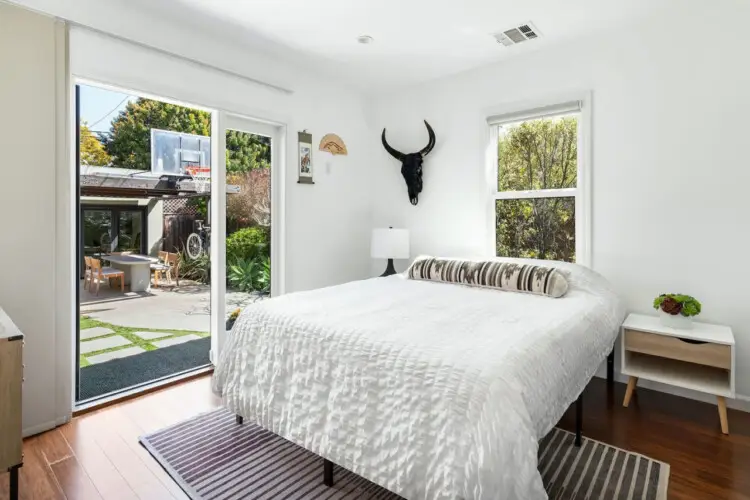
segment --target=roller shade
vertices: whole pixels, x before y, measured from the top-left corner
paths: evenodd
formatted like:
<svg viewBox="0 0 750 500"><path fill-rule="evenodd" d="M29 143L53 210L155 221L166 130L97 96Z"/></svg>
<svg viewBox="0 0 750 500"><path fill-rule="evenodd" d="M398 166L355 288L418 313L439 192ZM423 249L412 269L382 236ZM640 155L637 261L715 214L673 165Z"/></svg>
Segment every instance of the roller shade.
<svg viewBox="0 0 750 500"><path fill-rule="evenodd" d="M532 119L568 114L582 111L582 101L577 100L558 104L540 107L490 116L487 120L488 124L493 125L499 125Z"/></svg>

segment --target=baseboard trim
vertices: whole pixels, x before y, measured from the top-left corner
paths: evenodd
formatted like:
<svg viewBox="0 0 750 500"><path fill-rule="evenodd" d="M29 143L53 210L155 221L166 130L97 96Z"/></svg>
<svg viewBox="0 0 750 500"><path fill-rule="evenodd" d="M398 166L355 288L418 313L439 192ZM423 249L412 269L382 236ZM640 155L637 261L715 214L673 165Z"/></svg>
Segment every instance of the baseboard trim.
<svg viewBox="0 0 750 500"><path fill-rule="evenodd" d="M42 433L57 427L57 420L53 420L48 422L25 428L22 430L22 434L23 438L31 436Z"/></svg>

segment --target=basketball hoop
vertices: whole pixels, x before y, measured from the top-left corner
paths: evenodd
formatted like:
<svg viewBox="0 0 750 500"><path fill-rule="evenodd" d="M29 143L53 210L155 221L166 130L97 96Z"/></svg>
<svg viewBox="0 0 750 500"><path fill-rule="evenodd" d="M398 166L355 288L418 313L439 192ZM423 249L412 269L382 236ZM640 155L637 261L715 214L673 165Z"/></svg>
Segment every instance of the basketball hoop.
<svg viewBox="0 0 750 500"><path fill-rule="evenodd" d="M210 167L195 166L185 167L185 171L191 176L196 193L206 193L210 191Z"/></svg>

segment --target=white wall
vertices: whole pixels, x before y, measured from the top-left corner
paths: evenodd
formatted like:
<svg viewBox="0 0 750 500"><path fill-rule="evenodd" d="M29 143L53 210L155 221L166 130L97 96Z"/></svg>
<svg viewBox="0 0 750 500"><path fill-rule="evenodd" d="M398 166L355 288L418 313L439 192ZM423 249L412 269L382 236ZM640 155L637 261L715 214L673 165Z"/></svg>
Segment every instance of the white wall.
<svg viewBox="0 0 750 500"><path fill-rule="evenodd" d="M164 224L163 221L164 216L163 211L164 202L159 200L153 200L146 201L147 209L147 231L148 235L147 250L149 254L155 257L157 256L162 247L163 233Z"/></svg>
<svg viewBox="0 0 750 500"><path fill-rule="evenodd" d="M72 349L64 366L58 367L57 350L66 348L57 344L57 330L56 299L62 295L70 298L69 287L57 282L56 224L66 218L64 213L56 213L56 160L60 153L57 142L58 91L57 52L59 43L54 19L0 3L0 107L2 114L0 121L0 148L2 155L0 190L0 211L3 215L3 230L0 239L0 304L25 335L23 405L23 427L26 432L38 431L56 424L59 413L58 398L69 399L69 384L57 384L56 372L72 366Z"/></svg>
<svg viewBox="0 0 750 500"><path fill-rule="evenodd" d="M746 302L746 284L750 274L743 261L750 245L748 192L750 165L747 154L750 108L750 67L745 63L750 40L745 24L750 15L750 7L737 2L684 2L665 19L654 19L625 31L573 43L379 98L374 104L373 136L387 126L390 145L407 152L422 148L428 138L421 121L427 118L437 133L437 145L424 164L424 189L417 207L410 206L397 163L377 144L373 223L410 228L413 254L479 255L486 250L488 187L485 175L486 118L497 104L525 101L571 91L593 91L593 267L616 285L632 311L650 312L651 299L662 292L693 293L704 305L702 320L732 325L737 341L737 392L750 396L750 310ZM705 38L697 33L716 33Z"/></svg>

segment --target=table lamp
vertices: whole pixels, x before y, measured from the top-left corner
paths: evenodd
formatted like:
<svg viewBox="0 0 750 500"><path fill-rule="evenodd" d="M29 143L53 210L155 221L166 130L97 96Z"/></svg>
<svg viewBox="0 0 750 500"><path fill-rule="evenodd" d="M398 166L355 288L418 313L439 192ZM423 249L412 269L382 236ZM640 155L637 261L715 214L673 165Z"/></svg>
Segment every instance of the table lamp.
<svg viewBox="0 0 750 500"><path fill-rule="evenodd" d="M408 259L410 255L409 244L409 231L406 229L396 229L391 228L373 229L372 233L371 248L371 258L382 258L388 260L387 266L381 277L397 274L393 263L393 259Z"/></svg>

